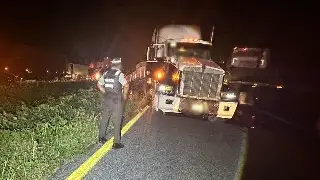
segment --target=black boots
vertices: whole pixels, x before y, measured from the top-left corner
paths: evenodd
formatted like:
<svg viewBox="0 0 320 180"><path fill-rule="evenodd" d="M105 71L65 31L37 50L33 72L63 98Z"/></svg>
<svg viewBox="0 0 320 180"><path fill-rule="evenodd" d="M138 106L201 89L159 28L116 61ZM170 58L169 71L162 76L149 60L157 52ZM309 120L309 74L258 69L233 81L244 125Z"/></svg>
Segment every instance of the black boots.
<svg viewBox="0 0 320 180"><path fill-rule="evenodd" d="M114 143L113 145L113 149L119 149L124 147L124 145L120 143Z"/></svg>
<svg viewBox="0 0 320 180"><path fill-rule="evenodd" d="M107 143L107 139L105 138L99 138L99 143L104 144L105 144L106 141Z"/></svg>
<svg viewBox="0 0 320 180"><path fill-rule="evenodd" d="M114 143L112 147L114 149L119 149L124 147L124 145L120 143ZM107 140L106 138L99 138L99 143L104 144L108 141Z"/></svg>

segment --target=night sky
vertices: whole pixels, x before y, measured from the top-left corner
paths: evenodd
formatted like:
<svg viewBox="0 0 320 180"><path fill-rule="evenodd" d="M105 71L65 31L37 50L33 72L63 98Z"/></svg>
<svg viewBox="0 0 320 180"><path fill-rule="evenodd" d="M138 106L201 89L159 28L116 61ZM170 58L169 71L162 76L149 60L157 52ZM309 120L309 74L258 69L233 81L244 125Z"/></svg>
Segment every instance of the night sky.
<svg viewBox="0 0 320 180"><path fill-rule="evenodd" d="M125 69L130 69L139 61L143 60L147 46L150 43L153 29L158 25L171 24L193 24L201 26L205 37L208 38L213 24L215 25L214 58L225 57L231 52L231 48L237 45L247 45L271 48L272 64L280 70L287 81L302 81L306 76L312 77L307 81L313 81L314 76L312 69L316 69L316 60L312 49L315 45L314 41L315 37L313 33L316 27L316 13L312 8L312 4L296 4L292 2L262 1L258 3L254 1L185 1L181 0L163 1L106 1L53 1L49 3L45 1L34 1L30 0L24 2L12 1L1 5L0 12L1 24L0 33L0 57L5 58L13 44L22 44L44 48L52 52L56 52L75 61L82 62L86 60L97 59L104 56L120 56L125 60ZM35 61L29 62L39 69L48 64ZM52 60L49 64L63 64L63 62L56 62ZM1 67L8 62L1 61ZM308 71L308 75L301 76L298 74L306 74ZM23 59L19 61L23 64Z"/></svg>

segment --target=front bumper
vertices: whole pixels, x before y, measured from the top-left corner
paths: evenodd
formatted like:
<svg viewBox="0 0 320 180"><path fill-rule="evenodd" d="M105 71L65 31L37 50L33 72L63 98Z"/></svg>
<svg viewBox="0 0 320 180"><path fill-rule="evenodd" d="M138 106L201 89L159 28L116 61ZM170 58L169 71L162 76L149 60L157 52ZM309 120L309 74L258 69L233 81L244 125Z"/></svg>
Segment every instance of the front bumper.
<svg viewBox="0 0 320 180"><path fill-rule="evenodd" d="M179 110L183 113L189 113L197 115L206 114L216 114L218 110L218 106L219 102L218 101L210 100L206 100L190 98L180 98Z"/></svg>
<svg viewBox="0 0 320 180"><path fill-rule="evenodd" d="M221 101L220 103L219 101L219 105L217 113L217 117L223 118L226 119L231 119L235 113L238 103L239 102L225 102Z"/></svg>
<svg viewBox="0 0 320 180"><path fill-rule="evenodd" d="M157 98L155 99L157 104L158 109L160 109L163 111L167 112L182 113L198 115L209 114L216 114L218 110L218 105L220 104L216 101L208 100L204 100L189 98L178 97L162 94L157 94Z"/></svg>
<svg viewBox="0 0 320 180"><path fill-rule="evenodd" d="M189 98L177 97L162 94L158 94L158 96L156 99L158 106L159 109L165 112L180 113L198 115L212 115L223 118L227 119L231 119L233 116L237 107L238 103L236 102L228 102L208 100L202 100Z"/></svg>

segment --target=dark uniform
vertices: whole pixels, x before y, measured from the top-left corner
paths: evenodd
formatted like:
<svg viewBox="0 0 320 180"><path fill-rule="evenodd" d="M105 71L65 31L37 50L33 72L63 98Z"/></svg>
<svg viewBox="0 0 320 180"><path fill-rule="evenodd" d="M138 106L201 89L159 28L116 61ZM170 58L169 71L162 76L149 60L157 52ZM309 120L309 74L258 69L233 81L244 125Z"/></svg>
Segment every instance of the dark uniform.
<svg viewBox="0 0 320 180"><path fill-rule="evenodd" d="M121 136L122 120L124 108L124 99L122 91L122 88L127 82L123 74L120 69L114 68L109 69L111 70L106 71L100 79L99 79L98 83L105 88L106 92L104 95L104 108L101 121L99 127L99 138L100 142L106 142L106 131L109 124L109 120L111 119L113 123L114 129L114 145L120 144Z"/></svg>

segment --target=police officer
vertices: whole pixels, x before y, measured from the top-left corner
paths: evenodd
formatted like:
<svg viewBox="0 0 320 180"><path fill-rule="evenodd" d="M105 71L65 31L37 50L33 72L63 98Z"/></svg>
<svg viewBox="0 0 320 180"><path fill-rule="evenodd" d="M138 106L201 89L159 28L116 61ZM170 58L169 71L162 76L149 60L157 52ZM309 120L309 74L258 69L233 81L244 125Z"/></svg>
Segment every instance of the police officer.
<svg viewBox="0 0 320 180"><path fill-rule="evenodd" d="M104 73L101 77L98 82L98 86L99 90L103 93L104 97L104 108L101 120L99 126L99 142L104 143L107 141L106 136L106 132L110 118L113 122L114 128L114 139L113 148L118 149L116 148L121 148L124 146L120 142L121 136L121 132L122 120L124 108L124 103L127 98L128 90L129 90L129 86L127 82L123 73L121 72L122 68L121 58L116 58L111 61L111 68Z"/></svg>

